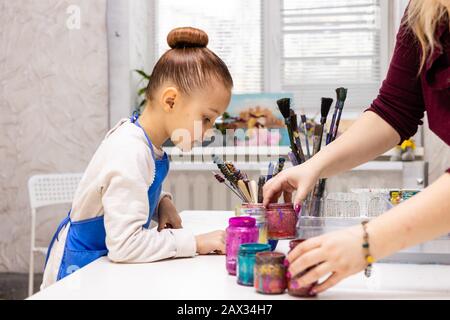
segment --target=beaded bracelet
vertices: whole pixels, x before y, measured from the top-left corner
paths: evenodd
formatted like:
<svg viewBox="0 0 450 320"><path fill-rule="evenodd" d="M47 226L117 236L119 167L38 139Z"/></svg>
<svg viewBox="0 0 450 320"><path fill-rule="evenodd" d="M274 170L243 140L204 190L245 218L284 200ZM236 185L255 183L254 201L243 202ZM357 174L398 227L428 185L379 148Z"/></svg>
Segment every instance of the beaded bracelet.
<svg viewBox="0 0 450 320"><path fill-rule="evenodd" d="M363 221L362 224L364 235L363 237L364 241L362 246L366 252L365 259L367 263L367 267L365 269L365 275L366 277L370 277L372 272L372 265L375 261L373 257L370 253L369 246L369 235L367 231L367 226L368 221Z"/></svg>

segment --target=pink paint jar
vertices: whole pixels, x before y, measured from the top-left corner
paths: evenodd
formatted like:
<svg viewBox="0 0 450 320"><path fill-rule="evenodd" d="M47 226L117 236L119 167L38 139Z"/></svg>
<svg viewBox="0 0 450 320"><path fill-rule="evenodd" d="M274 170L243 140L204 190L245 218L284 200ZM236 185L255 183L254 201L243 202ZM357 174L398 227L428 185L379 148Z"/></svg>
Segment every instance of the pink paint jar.
<svg viewBox="0 0 450 320"><path fill-rule="evenodd" d="M266 211L266 219L268 227L268 238L276 240L285 239L292 239L296 237L296 227L298 216L293 207L293 203L272 203L267 206Z"/></svg>
<svg viewBox="0 0 450 320"><path fill-rule="evenodd" d="M317 295L313 294L310 294L311 289L318 283L317 281L305 287L302 287L298 284L297 279L304 275L312 269L314 267L310 268L309 268L301 273L292 278L288 279L288 284L287 282L288 290L288 294L299 297L314 297ZM291 251L299 244L304 241L306 240L304 239L296 239L289 242L290 251Z"/></svg>
<svg viewBox="0 0 450 320"><path fill-rule="evenodd" d="M229 274L236 275L236 263L238 251L241 244L258 242L259 234L259 230L256 224L255 218L247 216L240 216L238 217L233 217L229 219L229 225L226 230L226 267Z"/></svg>

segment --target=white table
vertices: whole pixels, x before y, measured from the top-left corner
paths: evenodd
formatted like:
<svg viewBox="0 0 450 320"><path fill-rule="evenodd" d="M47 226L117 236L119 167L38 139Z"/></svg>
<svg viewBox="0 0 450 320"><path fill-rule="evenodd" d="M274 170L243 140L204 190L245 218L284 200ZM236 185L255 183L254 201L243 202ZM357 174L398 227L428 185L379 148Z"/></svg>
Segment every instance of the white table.
<svg viewBox="0 0 450 320"><path fill-rule="evenodd" d="M236 282L236 277L228 275L225 269L225 256L209 255L192 258L174 259L144 264L118 264L110 262L106 257L99 259L33 296L28 299L238 299L297 299L286 294L280 295L264 295L256 293L252 287L239 286ZM450 299L450 266L425 265L376 264L372 278L366 279L361 273L348 278L330 290L320 295L317 299ZM220 211L185 211L181 213L184 227L192 229L196 234L226 227L228 218L232 216L232 212ZM280 241L277 250L285 252L287 248L287 241Z"/></svg>

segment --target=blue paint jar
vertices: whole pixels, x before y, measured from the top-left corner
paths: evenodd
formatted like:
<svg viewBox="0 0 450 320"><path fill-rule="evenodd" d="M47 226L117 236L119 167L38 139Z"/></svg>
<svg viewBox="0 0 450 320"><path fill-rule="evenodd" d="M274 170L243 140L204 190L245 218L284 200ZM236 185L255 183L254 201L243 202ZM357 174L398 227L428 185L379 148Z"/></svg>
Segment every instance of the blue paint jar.
<svg viewBox="0 0 450 320"><path fill-rule="evenodd" d="M253 243L248 243L240 245L237 262L237 282L242 285L249 286L253 286L254 282L254 275L255 257L257 252L271 251L271 247L269 244Z"/></svg>

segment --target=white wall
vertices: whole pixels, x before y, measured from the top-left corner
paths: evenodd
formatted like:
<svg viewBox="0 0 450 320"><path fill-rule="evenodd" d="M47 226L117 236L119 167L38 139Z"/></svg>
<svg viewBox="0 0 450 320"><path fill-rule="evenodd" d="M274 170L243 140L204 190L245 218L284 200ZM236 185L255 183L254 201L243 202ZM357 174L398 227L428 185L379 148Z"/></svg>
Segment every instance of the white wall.
<svg viewBox="0 0 450 320"><path fill-rule="evenodd" d="M28 178L34 174L45 173L82 172L108 128L108 67L106 33L106 0L37 0L0 0L0 171L0 272L26 272L28 267L30 224L27 185ZM65 214L67 207L62 207L45 213L38 226L38 238L42 245L48 245L49 235L53 232L58 219L52 218L56 213L60 216ZM80 29L71 30L65 25L69 16L66 12L69 5L79 5L81 22ZM42 271L42 259L37 264L36 271Z"/></svg>

